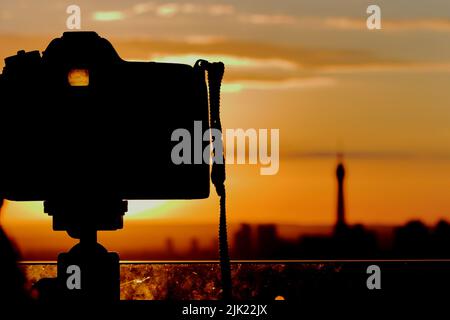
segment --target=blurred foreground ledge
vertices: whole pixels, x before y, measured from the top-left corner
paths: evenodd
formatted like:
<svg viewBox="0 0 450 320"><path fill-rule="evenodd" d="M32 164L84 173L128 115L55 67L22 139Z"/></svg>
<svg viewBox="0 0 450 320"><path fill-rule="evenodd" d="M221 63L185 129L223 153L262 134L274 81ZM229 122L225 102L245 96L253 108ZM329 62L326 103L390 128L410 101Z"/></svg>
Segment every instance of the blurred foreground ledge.
<svg viewBox="0 0 450 320"><path fill-rule="evenodd" d="M450 260L291 260L287 261L232 261L233 293L234 299L238 301L257 300L281 300L294 301L340 297L377 298L387 299L399 296L429 297L435 293L447 291L450 286ZM218 300L221 295L219 262L215 261L145 262L129 262L125 261L120 264L121 278L121 300ZM27 288L31 290L33 286L40 278L56 277L56 262L21 262L20 265L27 277ZM372 273L368 271L369 266L377 266L380 270L381 290L369 289L367 282Z"/></svg>

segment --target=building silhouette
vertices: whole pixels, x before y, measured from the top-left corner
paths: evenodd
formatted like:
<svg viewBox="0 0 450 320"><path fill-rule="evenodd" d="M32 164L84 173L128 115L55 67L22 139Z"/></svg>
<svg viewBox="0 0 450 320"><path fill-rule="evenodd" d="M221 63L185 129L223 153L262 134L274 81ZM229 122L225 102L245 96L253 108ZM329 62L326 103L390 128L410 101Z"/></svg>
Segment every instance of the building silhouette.
<svg viewBox="0 0 450 320"><path fill-rule="evenodd" d="M171 238L167 238L166 241L166 250L167 256L172 257L174 257L176 255L174 245L173 239Z"/></svg>
<svg viewBox="0 0 450 320"><path fill-rule="evenodd" d="M251 227L249 224L242 224L239 230L235 233L234 240L234 244L233 257L236 259L250 259L253 255L253 243Z"/></svg>
<svg viewBox="0 0 450 320"><path fill-rule="evenodd" d="M336 169L337 187L337 218L335 226L335 232L337 235L346 232L347 228L345 213L344 187L345 169L342 159L342 155L338 155L338 164Z"/></svg>
<svg viewBox="0 0 450 320"><path fill-rule="evenodd" d="M353 259L450 258L450 223L443 220L439 221L435 226L428 226L420 221L410 221L402 226L373 226L369 229L361 224L351 224L347 222L345 199L346 168L343 163L342 156L338 154L338 160L333 176L337 183L336 202L336 213L334 225L328 227L325 232L314 229L316 233L299 233L295 238L283 238L280 234L282 229L277 224L265 224L255 225L243 223L234 234L232 246L231 257L238 260L263 259ZM217 251L218 245L217 238L213 238L208 247L200 247L198 239L192 238L188 248L183 250L175 250L173 239L167 239L164 252L154 252L152 258L185 259L217 259Z"/></svg>
<svg viewBox="0 0 450 320"><path fill-rule="evenodd" d="M280 243L277 230L277 226L274 224L265 224L261 225L258 225L257 230L257 247L258 245L257 252L259 257L264 258L271 258L275 257Z"/></svg>
<svg viewBox="0 0 450 320"><path fill-rule="evenodd" d="M189 251L189 255L194 259L199 257L200 255L199 240L195 237L191 239L190 247Z"/></svg>

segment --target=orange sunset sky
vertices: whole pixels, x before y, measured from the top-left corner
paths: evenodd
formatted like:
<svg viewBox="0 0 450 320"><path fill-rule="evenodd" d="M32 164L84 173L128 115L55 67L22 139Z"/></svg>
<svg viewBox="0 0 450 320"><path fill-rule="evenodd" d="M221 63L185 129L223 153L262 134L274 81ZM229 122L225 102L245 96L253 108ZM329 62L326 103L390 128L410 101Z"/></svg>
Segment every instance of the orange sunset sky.
<svg viewBox="0 0 450 320"><path fill-rule="evenodd" d="M147 1L61 1L1 0L0 9L0 60L20 50L44 50L49 42L66 30L66 6L75 3L81 7L82 30L93 30L110 40L122 58L129 60L149 60L179 62L193 64L197 58L223 61L226 65L225 83L223 87L222 120L224 128L280 128L280 170L276 176L260 176L260 165L228 165L227 170L229 222L271 223L301 225L328 225L334 222L336 189L334 175L336 152L343 152L348 173L346 184L347 216L350 223L394 225L418 218L431 225L441 218L450 219L450 2L435 0L423 1L305 0ZM130 202L130 211L125 217L125 231L100 236L110 249L125 251L138 246L162 246L167 235L173 236L180 247L192 233L208 243L216 233L201 235L191 232L155 233L145 226L217 223L218 219L218 200L213 192L210 199L193 201ZM72 241L63 233L51 232L51 219L43 213L41 203L9 203L2 209L1 222L25 254L47 248L67 249ZM376 3L382 8L382 30L368 30L365 26L367 5Z"/></svg>

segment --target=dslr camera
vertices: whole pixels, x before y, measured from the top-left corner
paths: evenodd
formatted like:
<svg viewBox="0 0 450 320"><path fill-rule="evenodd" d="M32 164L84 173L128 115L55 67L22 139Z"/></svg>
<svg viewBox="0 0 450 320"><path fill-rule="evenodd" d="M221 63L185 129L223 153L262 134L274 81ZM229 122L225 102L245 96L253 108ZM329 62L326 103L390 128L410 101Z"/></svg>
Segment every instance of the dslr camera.
<svg viewBox="0 0 450 320"><path fill-rule="evenodd" d="M194 135L194 121L201 121L204 130L209 128L208 94L205 79L205 71L197 63L194 67L183 64L148 62L129 62L121 59L109 41L100 37L94 32L65 32L62 37L52 40L42 55L37 51L26 52L20 51L15 55L5 59L5 66L0 77L0 95L2 99L0 134L4 151L0 160L0 193L3 198L20 201L91 198L110 199L198 199L209 197L210 175L209 163L193 164L174 164L171 159L171 150L176 143L171 140L172 131L182 127ZM202 150L210 143L203 141Z"/></svg>
<svg viewBox="0 0 450 320"><path fill-rule="evenodd" d="M174 164L171 153L178 141L172 141L172 133L178 129L187 130L193 138L196 134L195 123L206 130L218 123L210 121L208 90L202 60L193 66L181 64L146 62L129 62L121 59L110 43L93 32L65 32L62 37L53 40L42 54L38 51L19 51L17 55L6 58L3 72L0 76L1 117L0 132L3 153L0 159L0 198L18 201L44 201L44 210L53 217L53 230L66 230L70 236L81 240L67 253L61 253L58 258L58 278L39 281L40 293L52 299L68 297L84 299L102 297L107 300L118 300L120 292L119 255L109 252L97 242L97 230L115 230L123 227L123 215L127 210L127 199L193 199L208 198L210 190L210 164L208 160L197 164ZM82 269L81 291L66 289L69 268L75 265ZM205 150L212 141L201 140L201 150ZM186 151L193 155L194 144Z"/></svg>

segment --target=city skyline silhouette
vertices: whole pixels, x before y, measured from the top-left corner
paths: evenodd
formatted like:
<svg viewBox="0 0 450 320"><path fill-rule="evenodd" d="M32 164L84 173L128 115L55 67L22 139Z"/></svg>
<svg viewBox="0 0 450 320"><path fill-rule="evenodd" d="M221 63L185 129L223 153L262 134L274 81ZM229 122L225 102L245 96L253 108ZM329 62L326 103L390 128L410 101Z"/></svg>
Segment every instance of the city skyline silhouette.
<svg viewBox="0 0 450 320"><path fill-rule="evenodd" d="M357 224L350 224L346 223L345 200L347 196L344 191L345 186L351 185L351 179L344 181L345 172L352 171L345 164L343 157L338 157L335 169L335 183L336 187L335 202L335 222L327 226L285 226L273 223L254 224L250 223L234 224L230 226L230 246L232 259L343 259L380 258L385 259L408 258L443 258L450 257L450 253L446 248L450 238L450 230L448 221L440 220L434 225L426 225L419 220L411 220L402 225L394 226L377 226ZM148 244L143 248L138 248L134 251L116 247L123 255L125 260L212 260L217 259L217 241L215 232L211 225L182 225L177 228L189 234L188 230L194 229L192 233L183 239L177 239L170 236L171 225L152 226L148 224L141 227L152 234L152 230L161 229L159 237L163 238L163 243L157 246ZM25 250L24 255L24 260L51 260L58 249L53 250L32 252ZM209 232L209 236L205 239L194 234ZM107 242L117 235L111 234Z"/></svg>

